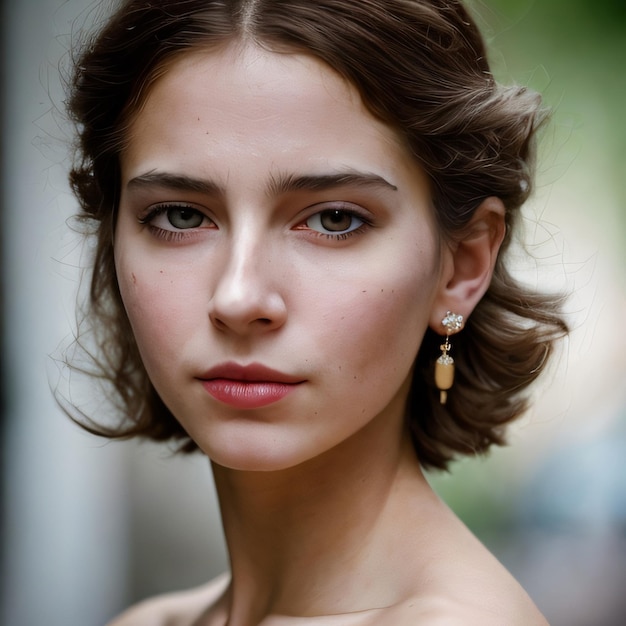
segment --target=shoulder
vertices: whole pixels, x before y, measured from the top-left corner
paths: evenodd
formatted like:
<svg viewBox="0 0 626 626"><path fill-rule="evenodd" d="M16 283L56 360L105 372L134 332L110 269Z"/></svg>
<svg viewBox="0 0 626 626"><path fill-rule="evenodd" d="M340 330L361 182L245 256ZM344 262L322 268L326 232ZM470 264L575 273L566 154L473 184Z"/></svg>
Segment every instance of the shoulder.
<svg viewBox="0 0 626 626"><path fill-rule="evenodd" d="M418 622L430 626L548 626L548 623L527 593L503 567L500 575L487 575L483 572L472 571L474 581L468 572L469 583L457 585L453 588L443 589L428 598L423 607L425 616ZM407 624L414 623L408 620Z"/></svg>
<svg viewBox="0 0 626 626"><path fill-rule="evenodd" d="M228 585L229 576L225 574L204 585L190 590L160 595L141 602L133 606L113 620L106 626L187 626L195 621L207 608L216 603Z"/></svg>
<svg viewBox="0 0 626 626"><path fill-rule="evenodd" d="M507 607L503 607L483 606L478 597L475 602L470 603L441 598L432 598L428 601L415 603L409 602L395 607L385 615L385 622L397 626L413 626L417 623L427 626L549 626L547 621L532 604L522 603L513 603Z"/></svg>
<svg viewBox="0 0 626 626"><path fill-rule="evenodd" d="M502 611L493 611L474 606L472 607L457 607L449 611L432 615L432 619L426 622L430 626L549 626L548 623L538 610L530 610L526 607L510 607L510 610Z"/></svg>
<svg viewBox="0 0 626 626"><path fill-rule="evenodd" d="M527 593L513 576L454 515L449 524L442 524L443 530L434 544L437 550L430 553L430 559L426 574L418 572L408 596L412 601L402 603L406 609L420 609L423 613L418 620L407 611L397 623L402 626L416 623L433 626L548 626L548 623Z"/></svg>

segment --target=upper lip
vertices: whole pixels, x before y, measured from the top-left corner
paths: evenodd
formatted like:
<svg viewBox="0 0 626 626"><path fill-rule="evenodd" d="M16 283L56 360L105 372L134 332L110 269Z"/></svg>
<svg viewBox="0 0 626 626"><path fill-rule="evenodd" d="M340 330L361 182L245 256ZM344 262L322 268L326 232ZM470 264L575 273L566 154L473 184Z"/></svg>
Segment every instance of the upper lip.
<svg viewBox="0 0 626 626"><path fill-rule="evenodd" d="M291 384L303 382L303 378L287 374L257 363L243 365L232 362L228 362L216 366L203 373L200 378L204 380L219 379L225 379L250 382L271 382Z"/></svg>

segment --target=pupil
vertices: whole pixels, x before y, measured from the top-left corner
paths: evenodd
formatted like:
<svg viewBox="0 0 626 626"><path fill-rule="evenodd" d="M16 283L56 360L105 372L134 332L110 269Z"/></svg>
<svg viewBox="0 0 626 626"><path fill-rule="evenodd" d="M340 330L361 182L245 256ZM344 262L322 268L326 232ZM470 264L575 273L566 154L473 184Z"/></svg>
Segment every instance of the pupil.
<svg viewBox="0 0 626 626"><path fill-rule="evenodd" d="M173 226L177 228L191 228L198 227L202 222L204 216L195 210L182 208L176 208L168 210L168 219Z"/></svg>
<svg viewBox="0 0 626 626"><path fill-rule="evenodd" d="M343 211L337 210L330 210L323 213L320 220L323 227L328 230L335 231L341 231L346 230L350 227L352 219L351 215Z"/></svg>

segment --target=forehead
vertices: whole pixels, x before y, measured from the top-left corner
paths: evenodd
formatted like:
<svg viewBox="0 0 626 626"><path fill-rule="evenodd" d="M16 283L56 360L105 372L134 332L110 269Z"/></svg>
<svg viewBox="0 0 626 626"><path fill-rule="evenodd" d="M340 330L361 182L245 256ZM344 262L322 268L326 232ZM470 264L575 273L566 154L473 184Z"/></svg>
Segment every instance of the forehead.
<svg viewBox="0 0 626 626"><path fill-rule="evenodd" d="M271 164L283 172L296 162L310 170L327 168L333 161L348 166L389 172L400 167L415 168L413 160L396 132L369 113L356 89L326 64L307 54L272 52L255 45L236 43L217 49L187 52L170 61L150 87L143 104L130 123L122 163L127 168L141 160L143 169L150 168L152 159L176 159L177 169L191 167L197 170L200 159L214 167L233 163L243 157L248 164L256 161ZM152 165L156 168L166 165L160 162Z"/></svg>

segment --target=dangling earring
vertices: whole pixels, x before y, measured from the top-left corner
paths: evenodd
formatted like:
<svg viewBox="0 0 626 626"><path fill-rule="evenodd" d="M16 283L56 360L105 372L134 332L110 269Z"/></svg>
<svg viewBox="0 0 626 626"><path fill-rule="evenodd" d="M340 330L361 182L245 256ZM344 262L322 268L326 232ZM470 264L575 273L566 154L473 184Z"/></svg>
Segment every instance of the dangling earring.
<svg viewBox="0 0 626 626"><path fill-rule="evenodd" d="M450 335L454 334L463 328L464 320L463 316L448 311L442 320L442 324L446 331L446 335L444 343L440 347L442 353L437 360L435 364L435 383L440 392L440 404L446 404L447 398L447 390L451 388L454 380L454 360L449 354L451 347L449 340Z"/></svg>

